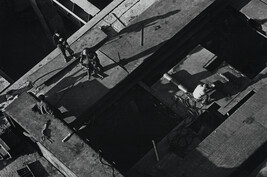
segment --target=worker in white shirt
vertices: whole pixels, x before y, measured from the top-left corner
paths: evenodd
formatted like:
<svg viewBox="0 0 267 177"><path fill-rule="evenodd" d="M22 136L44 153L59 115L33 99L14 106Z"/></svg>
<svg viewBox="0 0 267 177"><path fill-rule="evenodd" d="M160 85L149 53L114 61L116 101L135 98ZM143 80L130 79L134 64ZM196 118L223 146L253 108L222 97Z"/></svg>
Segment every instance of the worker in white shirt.
<svg viewBox="0 0 267 177"><path fill-rule="evenodd" d="M200 85L199 83L193 92L193 96L197 101L201 101L204 104L208 102L209 101L209 97L208 92L212 91L214 89L215 85L213 84L210 85L201 83Z"/></svg>

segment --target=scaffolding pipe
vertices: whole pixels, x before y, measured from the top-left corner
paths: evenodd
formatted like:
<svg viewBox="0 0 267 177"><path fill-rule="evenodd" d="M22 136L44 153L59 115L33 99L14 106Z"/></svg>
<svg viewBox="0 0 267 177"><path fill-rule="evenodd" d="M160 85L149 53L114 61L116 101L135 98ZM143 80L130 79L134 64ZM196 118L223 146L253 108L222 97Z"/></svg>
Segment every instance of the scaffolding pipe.
<svg viewBox="0 0 267 177"><path fill-rule="evenodd" d="M157 148L154 140L152 140L153 147L156 157L157 161L160 161Z"/></svg>
<svg viewBox="0 0 267 177"><path fill-rule="evenodd" d="M189 92L188 91L186 88L175 79L168 74L166 72L163 76L164 78L171 82L175 85L182 91L185 93Z"/></svg>
<svg viewBox="0 0 267 177"><path fill-rule="evenodd" d="M53 2L54 2L59 6L70 14L78 20L85 25L87 22L86 22L79 17L70 10L64 6L56 0L53 0Z"/></svg>

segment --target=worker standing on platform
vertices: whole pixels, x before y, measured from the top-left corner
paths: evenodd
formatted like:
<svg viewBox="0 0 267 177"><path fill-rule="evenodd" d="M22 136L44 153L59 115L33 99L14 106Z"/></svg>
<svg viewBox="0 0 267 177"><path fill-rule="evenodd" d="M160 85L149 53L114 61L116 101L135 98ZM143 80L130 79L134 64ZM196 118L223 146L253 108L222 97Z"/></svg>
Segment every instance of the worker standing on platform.
<svg viewBox="0 0 267 177"><path fill-rule="evenodd" d="M193 92L193 96L197 101L201 101L203 105L204 104L207 104L210 100L210 95L209 97L208 92L211 92L215 87L215 85L213 84L207 85L209 84L200 83L202 84L198 84L196 88L195 88Z"/></svg>
<svg viewBox="0 0 267 177"><path fill-rule="evenodd" d="M102 72L103 68L103 67L100 63L100 61L95 51L91 49L87 48L84 48L82 52L80 58L80 63L83 68L87 70L88 76L88 80L90 80L92 74L96 74L98 76L102 79L104 78L100 73Z"/></svg>
<svg viewBox="0 0 267 177"><path fill-rule="evenodd" d="M67 50L69 54L72 58L74 54L74 52L70 47L66 40L60 33L56 32L53 36L53 40L55 45L60 49L64 57L66 62L68 62L69 61L67 55L66 56L66 52Z"/></svg>
<svg viewBox="0 0 267 177"><path fill-rule="evenodd" d="M39 95L39 99L35 106L33 107L33 111L36 112L40 113L41 114L48 114L52 115L56 118L60 118L61 114L60 110L59 110L51 105L45 100L45 96L43 95Z"/></svg>
<svg viewBox="0 0 267 177"><path fill-rule="evenodd" d="M60 110L59 110L51 105L45 100L45 96L43 95L39 95L39 99L35 106L31 109L35 112L38 112L40 114L49 114L53 116L55 118L61 118L61 114ZM45 139L49 140L50 143L53 143L53 139L50 136L48 132L48 128L50 124L51 120L47 120L47 121L42 128L41 132L42 136L41 137L42 141L47 140Z"/></svg>

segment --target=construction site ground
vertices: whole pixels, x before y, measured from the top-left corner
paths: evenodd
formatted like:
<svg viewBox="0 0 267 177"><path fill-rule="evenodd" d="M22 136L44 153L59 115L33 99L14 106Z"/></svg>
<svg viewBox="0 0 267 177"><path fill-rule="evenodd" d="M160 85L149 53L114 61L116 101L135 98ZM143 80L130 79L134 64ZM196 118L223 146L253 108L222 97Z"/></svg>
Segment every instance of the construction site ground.
<svg viewBox="0 0 267 177"><path fill-rule="evenodd" d="M104 67L104 72L106 76L103 80L98 78L88 81L86 74L78 64L77 61L71 61L70 64L65 64L62 55L58 55L59 51L55 50L52 58L46 59L12 86L9 88L17 89L27 81L32 81L35 87L32 91L38 94L45 94L49 102L61 110L64 116L63 120L72 126L80 126L80 124L75 124L76 119L83 113L100 100L114 87L121 82L141 64L145 59L151 55L167 42L171 38L183 27L193 19L204 9L210 5L213 1L206 1L198 2L162 0L163 1L156 1L143 13L133 21L115 37L110 38L97 28L84 33L80 39L71 43L71 47L74 49L78 56L83 47L89 47L96 44L101 44L97 51L101 63ZM225 116L238 102L241 99L252 90L256 91L266 84L266 69L263 69L254 79L250 80L245 78L250 84L239 93L232 94L233 101L223 98L218 101L218 104L226 108L219 111ZM179 77L183 78L189 76L184 74L192 74L206 77L211 75L203 74L203 67L195 67L195 63L190 63L190 60L186 60L183 64L170 72L180 81ZM163 85L157 86L157 83L151 88L162 94L163 99L166 99L166 95L176 92L174 86L163 81ZM202 65L209 61L214 55L213 53L204 48L200 47L200 49L193 53L191 57L198 59L198 54L204 51L204 60L197 61ZM187 79L184 83L191 92L199 81L207 81L200 77L193 77L196 79ZM224 79L217 75L212 77L208 82L213 82L216 80L222 80ZM264 30L266 30L266 23L263 19L267 17L261 14L259 17L263 22ZM234 70L225 65L222 72ZM177 74L181 70L187 71L188 73ZM99 127L100 133L106 130ZM85 135L89 130L81 132ZM259 7L266 6L263 2ZM250 8L245 10L249 14ZM171 110L173 104L169 104ZM171 160L176 159L172 155ZM253 18L258 17L255 13ZM238 72L238 77L242 77ZM148 149L141 152L145 153ZM130 167L128 165L124 170ZM173 128L171 125L167 127ZM153 133L157 131L155 128ZM87 118L90 119L90 114ZM253 2L260 2L255 0ZM89 35L93 33L92 37ZM104 125L102 128L108 126Z"/></svg>

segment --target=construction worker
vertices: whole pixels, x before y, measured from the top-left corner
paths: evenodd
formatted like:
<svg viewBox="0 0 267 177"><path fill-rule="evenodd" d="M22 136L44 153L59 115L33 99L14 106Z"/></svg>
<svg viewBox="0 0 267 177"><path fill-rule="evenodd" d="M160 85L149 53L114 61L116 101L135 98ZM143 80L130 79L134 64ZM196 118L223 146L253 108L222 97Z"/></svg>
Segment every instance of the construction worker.
<svg viewBox="0 0 267 177"><path fill-rule="evenodd" d="M104 78L100 73L102 72L103 68L103 67L100 63L100 61L95 51L91 49L87 48L84 48L82 52L80 58L80 63L83 68L86 69L86 70L88 74L88 80L90 80L92 74L95 74L102 79Z"/></svg>
<svg viewBox="0 0 267 177"><path fill-rule="evenodd" d="M39 99L35 106L31 109L35 112L38 112L40 114L48 114L52 115L56 118L60 118L61 114L60 110L59 110L51 105L45 100L45 96L43 95L39 95Z"/></svg>
<svg viewBox="0 0 267 177"><path fill-rule="evenodd" d="M64 57L65 61L66 62L70 61L69 60L66 54L66 50L67 50L70 56L73 57L74 53L74 52L70 47L66 40L60 33L56 32L53 36L53 40L55 45L60 49Z"/></svg>
<svg viewBox="0 0 267 177"><path fill-rule="evenodd" d="M201 101L203 105L204 104L207 104L210 98L208 94L208 92L212 91L215 87L215 85L213 84L208 85L208 84L207 84L202 83L198 84L196 88L195 88L193 92L193 96L197 101Z"/></svg>

